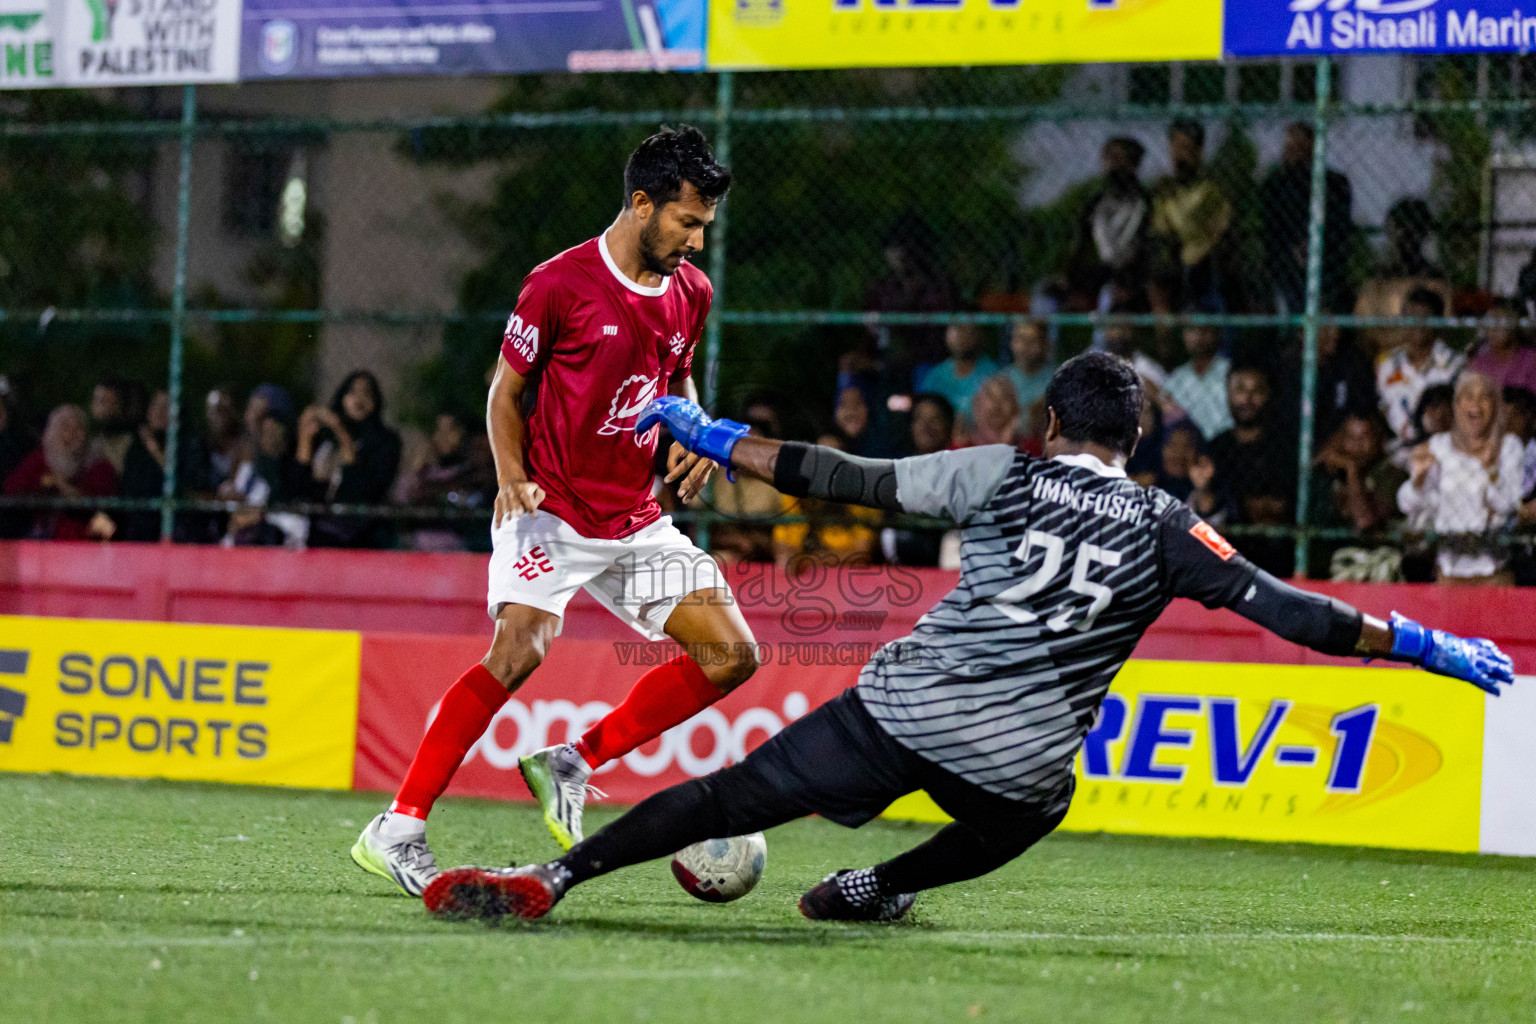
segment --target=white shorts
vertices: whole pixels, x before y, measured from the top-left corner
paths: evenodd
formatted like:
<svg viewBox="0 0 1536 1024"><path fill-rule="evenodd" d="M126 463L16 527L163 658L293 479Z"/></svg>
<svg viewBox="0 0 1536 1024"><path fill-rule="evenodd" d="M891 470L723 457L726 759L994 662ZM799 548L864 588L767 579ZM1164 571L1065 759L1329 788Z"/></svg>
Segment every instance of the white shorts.
<svg viewBox="0 0 1536 1024"><path fill-rule="evenodd" d="M561 519L541 510L531 515L504 518L499 529L492 528L493 551L489 567L488 612L495 619L503 604L522 604L563 616L566 605L579 588L583 588L622 621L650 640L665 639L664 626L674 607L689 594L702 590L729 589L716 562L674 527L667 516L620 540L583 537Z"/></svg>

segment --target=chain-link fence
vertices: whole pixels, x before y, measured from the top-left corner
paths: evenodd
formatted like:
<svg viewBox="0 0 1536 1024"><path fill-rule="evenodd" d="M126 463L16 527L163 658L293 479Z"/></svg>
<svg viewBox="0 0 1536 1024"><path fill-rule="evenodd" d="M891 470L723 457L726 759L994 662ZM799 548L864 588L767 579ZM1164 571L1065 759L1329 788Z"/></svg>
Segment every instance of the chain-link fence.
<svg viewBox="0 0 1536 1024"><path fill-rule="evenodd" d="M1131 474L1187 499L1271 571L1357 579L1522 578L1531 559L1518 527L1536 476L1536 357L1522 338L1536 298L1536 73L1525 58L1373 58L1338 61L688 75L576 75L9 95L0 124L0 371L5 377L0 534L225 543L482 548L495 481L479 420L500 328L532 266L602 230L621 203L620 168L633 145L663 122L700 124L737 177L701 258L717 300L697 364L706 404L771 432L885 456L997 441L1039 450L1044 382L1060 360L1093 346L1135 359L1151 396ZM953 557L941 525L782 504L775 493L720 482L705 505L677 509L724 557L769 558L809 550L927 565ZM344 445L340 389L357 369L383 418Z"/></svg>

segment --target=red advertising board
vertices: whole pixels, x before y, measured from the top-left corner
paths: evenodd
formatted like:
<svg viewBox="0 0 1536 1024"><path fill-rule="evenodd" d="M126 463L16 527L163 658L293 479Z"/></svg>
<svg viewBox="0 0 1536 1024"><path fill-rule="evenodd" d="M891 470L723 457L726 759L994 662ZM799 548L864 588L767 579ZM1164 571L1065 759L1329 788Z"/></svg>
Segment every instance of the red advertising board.
<svg viewBox="0 0 1536 1024"><path fill-rule="evenodd" d="M484 557L383 552L234 550L176 545L119 545L21 542L0 544L0 613L336 629L362 632L354 786L386 792L398 785L440 697L460 674L484 655L491 631L484 609ZM743 688L671 733L631 754L594 780L617 802L632 803L663 787L738 759L773 732L852 684L876 646L909 633L918 618L954 584L954 574L932 570L854 568L793 580L771 566L734 567L728 576L757 639L764 666ZM515 762L526 752L576 736L620 699L645 669L676 654L675 645L645 643L583 594L577 596L546 662L516 694L467 759L450 792L503 799L527 799ZM1536 618L1529 614L1529 590L1455 587L1308 584L1380 616L1393 609L1453 632L1496 639L1524 670L1536 663ZM1360 664L1356 659L1329 659L1286 643L1233 614L1177 600L1151 628L1135 654L1143 660L1225 662L1244 675L1243 664Z"/></svg>
<svg viewBox="0 0 1536 1024"><path fill-rule="evenodd" d="M813 660L837 660L836 649L774 645L769 660L746 685L689 721L602 770L592 781L618 803L633 803L666 786L707 773L735 761L787 724L855 682L861 664L805 664ZM503 708L456 775L449 794L523 800L529 797L517 770L518 758L547 745L575 738L610 709L645 669L678 653L672 644L642 644L563 638L555 643L547 660ZM399 784L441 696L456 677L484 654L484 639L402 634L363 634L355 788L387 791ZM845 661L860 653L850 646Z"/></svg>

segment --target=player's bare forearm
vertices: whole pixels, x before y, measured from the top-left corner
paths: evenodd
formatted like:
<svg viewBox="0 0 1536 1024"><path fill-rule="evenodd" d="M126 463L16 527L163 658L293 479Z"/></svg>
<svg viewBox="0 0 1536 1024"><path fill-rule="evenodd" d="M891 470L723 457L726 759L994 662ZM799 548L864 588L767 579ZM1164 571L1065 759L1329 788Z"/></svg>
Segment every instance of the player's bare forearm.
<svg viewBox="0 0 1536 1024"><path fill-rule="evenodd" d="M714 472L715 463L699 455L688 452L680 445L674 444L668 456L668 471L664 480L668 483L678 482L678 498L685 503L693 501L701 495L708 480ZM696 405L698 401L698 390L691 376L685 375L670 380L668 388L669 395L684 399Z"/></svg>
<svg viewBox="0 0 1536 1024"><path fill-rule="evenodd" d="M499 359L496 372L491 383L487 404L487 431L497 475L498 491L494 506L493 527L499 528L504 518L530 514L536 511L544 496L542 489L528 478L523 458L526 427L522 411L522 398L527 380L511 368L504 359Z"/></svg>
<svg viewBox="0 0 1536 1024"><path fill-rule="evenodd" d="M655 399L637 420L636 431L643 432L664 421L682 449L774 485L781 493L796 497L809 497L893 511L904 511L898 500L895 461L848 455L836 449L797 442L784 442L750 436L748 425L725 419L714 420L687 397L676 395ZM674 466L669 479L678 475L678 466Z"/></svg>
<svg viewBox="0 0 1536 1024"><path fill-rule="evenodd" d="M686 375L670 380L668 388L668 394L684 398L696 404L699 400L697 388L691 376Z"/></svg>
<svg viewBox="0 0 1536 1024"><path fill-rule="evenodd" d="M1391 626L1386 622L1372 616L1362 614L1362 623L1360 636L1356 643L1356 653L1365 657L1387 657L1392 653L1393 635Z"/></svg>
<svg viewBox="0 0 1536 1024"><path fill-rule="evenodd" d="M751 436L745 436L738 441L731 452L731 466L738 473L744 473L751 477L771 483L773 482L777 458L784 442L777 440Z"/></svg>
<svg viewBox="0 0 1536 1024"><path fill-rule="evenodd" d="M487 404L487 429L498 481L502 485L526 481L527 477L523 459L526 427L522 410L522 396L526 386L526 379L513 370L503 358L498 360L496 371L490 386Z"/></svg>

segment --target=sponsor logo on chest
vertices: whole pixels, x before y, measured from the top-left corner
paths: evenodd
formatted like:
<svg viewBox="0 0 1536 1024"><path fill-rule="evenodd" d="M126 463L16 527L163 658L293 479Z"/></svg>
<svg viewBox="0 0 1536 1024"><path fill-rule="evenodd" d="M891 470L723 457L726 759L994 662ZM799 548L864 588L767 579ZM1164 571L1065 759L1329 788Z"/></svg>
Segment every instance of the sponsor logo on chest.
<svg viewBox="0 0 1536 1024"><path fill-rule="evenodd" d="M638 435L633 430L641 412L659 394L660 378L643 374L633 374L624 379L615 391L605 420L598 430L599 436L629 435L638 448L653 445L659 433L659 426Z"/></svg>

